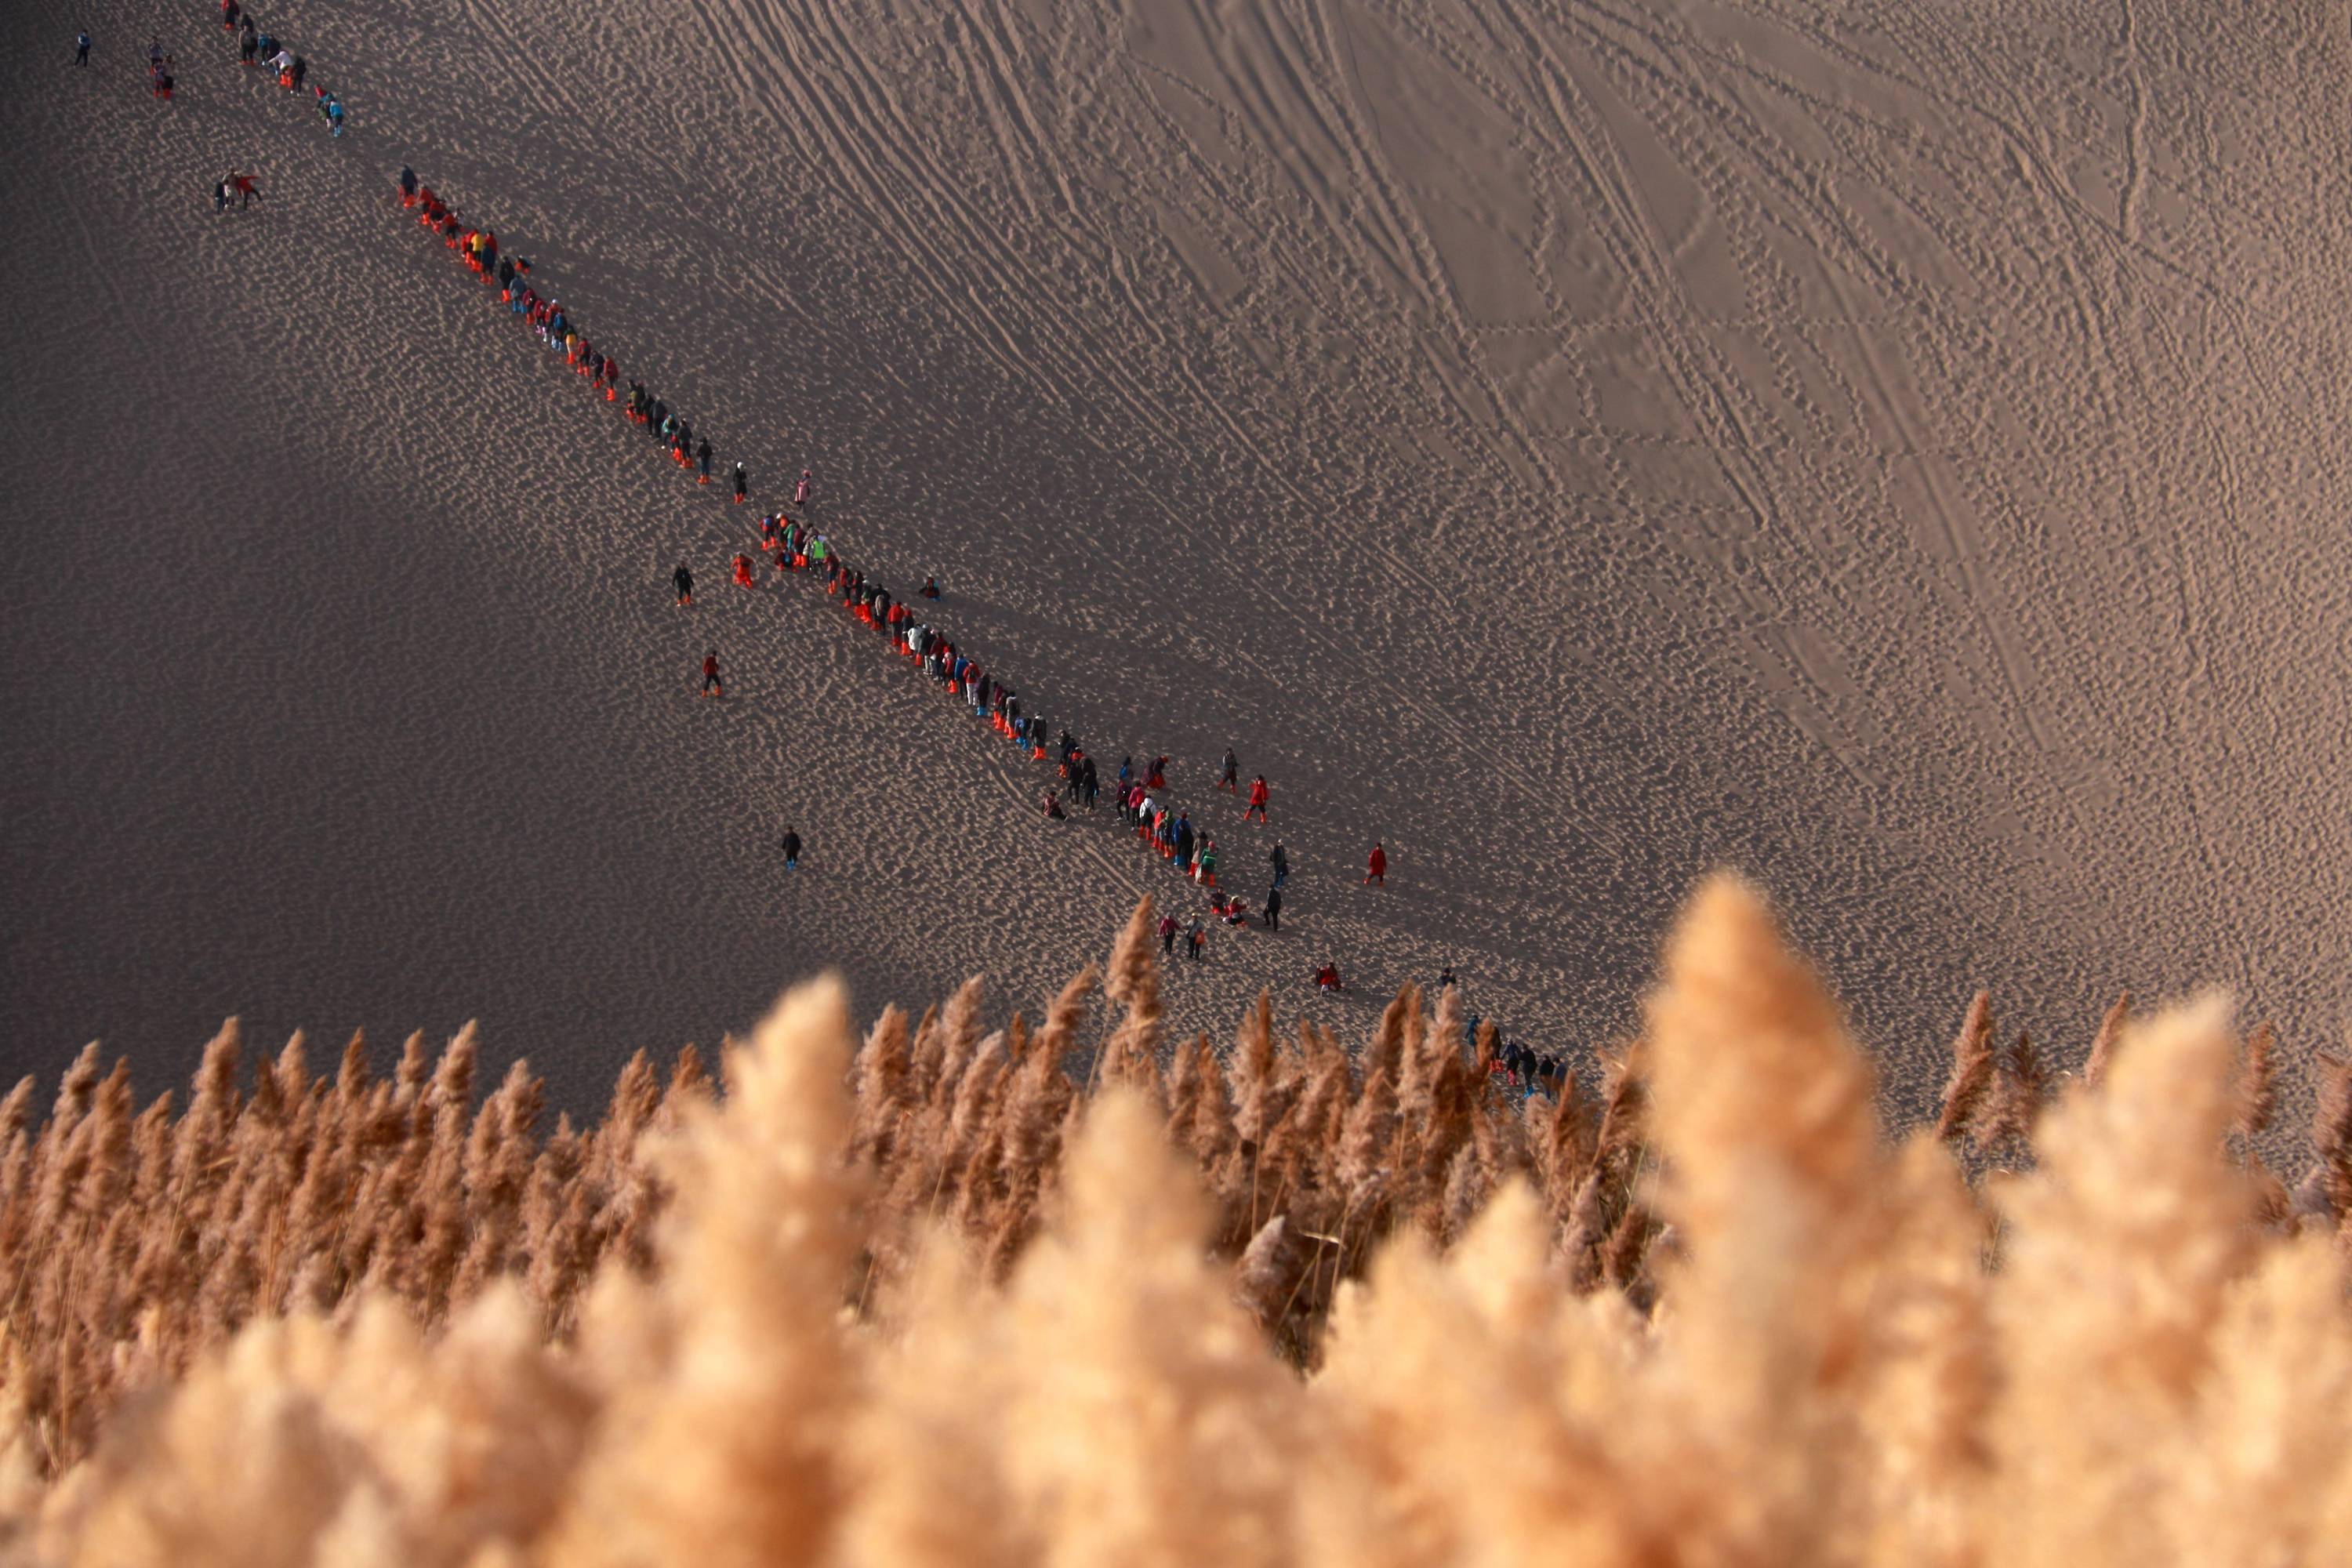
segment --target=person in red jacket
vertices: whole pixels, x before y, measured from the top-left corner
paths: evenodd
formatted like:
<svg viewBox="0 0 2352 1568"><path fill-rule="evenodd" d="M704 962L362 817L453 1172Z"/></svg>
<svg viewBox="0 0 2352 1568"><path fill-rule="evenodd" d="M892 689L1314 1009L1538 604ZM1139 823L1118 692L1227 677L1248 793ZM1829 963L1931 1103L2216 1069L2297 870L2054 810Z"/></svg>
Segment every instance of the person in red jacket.
<svg viewBox="0 0 2352 1568"><path fill-rule="evenodd" d="M756 586L751 562L747 554L738 553L732 560L733 579L737 584L748 589Z"/></svg>
<svg viewBox="0 0 2352 1568"><path fill-rule="evenodd" d="M716 695L723 700L723 683L720 678L719 661L715 650L711 650L707 653L703 665L702 695L707 697Z"/></svg>
<svg viewBox="0 0 2352 1568"><path fill-rule="evenodd" d="M1263 775L1256 775L1254 780L1244 816L1244 822L1254 815L1262 822L1267 822L1266 808L1268 791L1266 782Z"/></svg>
<svg viewBox="0 0 2352 1568"><path fill-rule="evenodd" d="M1320 992L1332 993L1342 990L1340 978L1335 965L1328 961L1316 974L1316 982Z"/></svg>
<svg viewBox="0 0 2352 1568"><path fill-rule="evenodd" d="M1386 858L1382 845L1377 841L1369 854L1367 873L1363 880L1366 885L1376 884L1384 886Z"/></svg>

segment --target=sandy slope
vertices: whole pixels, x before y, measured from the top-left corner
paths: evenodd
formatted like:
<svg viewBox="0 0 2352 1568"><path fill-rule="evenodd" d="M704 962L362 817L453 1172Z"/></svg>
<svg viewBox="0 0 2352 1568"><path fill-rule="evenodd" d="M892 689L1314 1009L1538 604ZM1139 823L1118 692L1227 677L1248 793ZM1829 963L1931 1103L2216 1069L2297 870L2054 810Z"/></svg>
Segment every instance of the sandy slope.
<svg viewBox="0 0 2352 1568"><path fill-rule="evenodd" d="M868 999L930 995L976 968L1031 1002L1166 879L1097 823L1049 831L1026 810L1033 773L806 594L742 595L719 581L749 518L691 490L389 207L404 158L541 263L594 333L767 481L814 466L824 521L888 580L948 584L947 623L1101 752L1170 751L1192 802L1227 742L1275 781L1276 826L1298 862L1285 933L1226 939L1176 984L1181 1023L1219 1029L1260 984L1318 1011L1305 975L1328 952L1369 993L1450 962L1526 1037L1580 1048L1627 1026L1664 913L1700 868L1736 862L1773 888L1915 1105L1974 984L2071 1058L2111 991L2230 982L2309 1048L2338 1026L2343 771L2344 37L2318 10L1859 4L1082 5L698 0L658 10L542 0L264 5L353 111L346 141L239 68L195 0L32 0L0 79L15 232L4 258L13 439L5 444L5 1066L49 1068L92 1034L175 1076L217 1016L240 1010L258 1032L446 1029L471 1013L578 1103L631 1048L739 1027L784 978L832 959ZM1220 803L1210 823L1254 900L1266 837ZM181 58L179 102L151 106L135 57L158 30ZM266 206L215 218L204 192L227 163L259 171ZM707 579L707 608L682 619L661 585L681 554ZM724 709L689 696L706 639L739 683ZM811 840L811 868L787 884L770 848L787 818ZM1395 868L1385 893L1353 886L1375 834ZM78 25L100 37L99 69L66 64Z"/></svg>

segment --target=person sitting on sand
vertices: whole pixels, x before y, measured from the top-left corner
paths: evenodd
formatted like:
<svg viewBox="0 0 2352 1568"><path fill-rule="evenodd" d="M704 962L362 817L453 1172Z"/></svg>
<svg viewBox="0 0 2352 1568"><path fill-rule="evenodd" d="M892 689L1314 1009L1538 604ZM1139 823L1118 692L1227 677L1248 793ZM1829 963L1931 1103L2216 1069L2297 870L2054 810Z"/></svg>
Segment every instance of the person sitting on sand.
<svg viewBox="0 0 2352 1568"><path fill-rule="evenodd" d="M1335 965L1328 962L1318 971L1315 980L1321 993L1339 993L1342 988L1339 975Z"/></svg>

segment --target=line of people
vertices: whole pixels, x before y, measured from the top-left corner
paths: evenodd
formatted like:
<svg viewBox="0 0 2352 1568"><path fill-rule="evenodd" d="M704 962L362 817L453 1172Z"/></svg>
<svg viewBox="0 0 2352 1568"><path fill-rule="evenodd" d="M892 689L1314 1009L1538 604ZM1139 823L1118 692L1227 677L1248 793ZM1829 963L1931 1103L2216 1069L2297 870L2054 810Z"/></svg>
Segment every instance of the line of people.
<svg viewBox="0 0 2352 1568"><path fill-rule="evenodd" d="M309 85L313 102L333 137L342 137L347 111L336 95L322 85L308 83L309 64L306 58L294 53L290 45L259 25L236 0L221 0L220 12L222 30L236 35L240 62L247 68L265 68L273 73L282 89L299 95Z"/></svg>
<svg viewBox="0 0 2352 1568"><path fill-rule="evenodd" d="M759 547L774 574L814 573L847 616L881 635L903 658L1034 762L1055 761L1061 785L1060 799L1050 785L1040 794L1039 809L1048 820L1067 820L1069 806L1097 810L1104 787L1097 761L1065 727L1049 747L1047 723L996 670L984 668L919 605L941 598L936 576L929 577L912 604L847 562L829 534L779 510L759 519ZM404 165L399 175L400 203L450 249L520 317L609 404L620 403L623 375L617 362L585 337L562 302L540 292L530 260L504 250L491 229L468 227L439 195ZM1206 896L1210 919L1229 927L1245 927L1253 920L1245 900L1219 888L1219 847L1170 794L1164 753L1139 770L1131 756L1122 760L1112 799L1127 828ZM627 378L625 412L679 465L711 481L711 441L635 378ZM1279 932L1289 860L1278 838L1266 857L1271 875L1261 919L1266 931ZM1268 781L1258 773L1248 785L1242 820L1270 824ZM750 552L739 551L730 563L731 580L741 589L757 591L761 576ZM701 695L724 700L725 686L715 647L701 662ZM694 605L694 578L688 564L680 562L671 578L679 607ZM1240 797L1239 760L1228 747L1215 789ZM735 503L744 503L750 489L746 464L738 459L730 475ZM793 505L803 509L814 498L814 475L804 468L794 488ZM1375 843L1364 881L1384 885L1385 851ZM1327 960L1314 973L1320 990L1339 991L1339 971ZM1198 960L1208 927L1195 916L1189 951ZM1172 928L1161 933L1172 952Z"/></svg>
<svg viewBox="0 0 2352 1568"><path fill-rule="evenodd" d="M405 164L397 178L403 209L418 211L419 226L438 236L483 284L499 288L500 303L522 320L547 348L564 354L567 365L587 383L590 395L619 407L630 422L639 425L677 467L698 473L699 484L711 483L715 451L707 431L700 432L637 378L624 378L618 360L586 336L580 321L562 301L542 291L529 259L503 249L492 228L467 226L451 205ZM729 477L736 505L749 500L750 474L745 461L734 461ZM811 491L812 475L803 470L795 498L804 503Z"/></svg>

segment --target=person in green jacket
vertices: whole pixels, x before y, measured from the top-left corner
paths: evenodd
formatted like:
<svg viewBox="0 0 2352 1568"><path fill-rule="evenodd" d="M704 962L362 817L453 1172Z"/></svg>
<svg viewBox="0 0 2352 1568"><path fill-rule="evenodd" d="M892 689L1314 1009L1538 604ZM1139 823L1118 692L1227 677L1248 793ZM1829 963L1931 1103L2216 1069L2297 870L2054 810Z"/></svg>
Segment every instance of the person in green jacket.
<svg viewBox="0 0 2352 1568"><path fill-rule="evenodd" d="M1213 888L1215 883L1216 850L1213 840L1204 840L1196 856L1193 872L1195 879L1202 885Z"/></svg>

